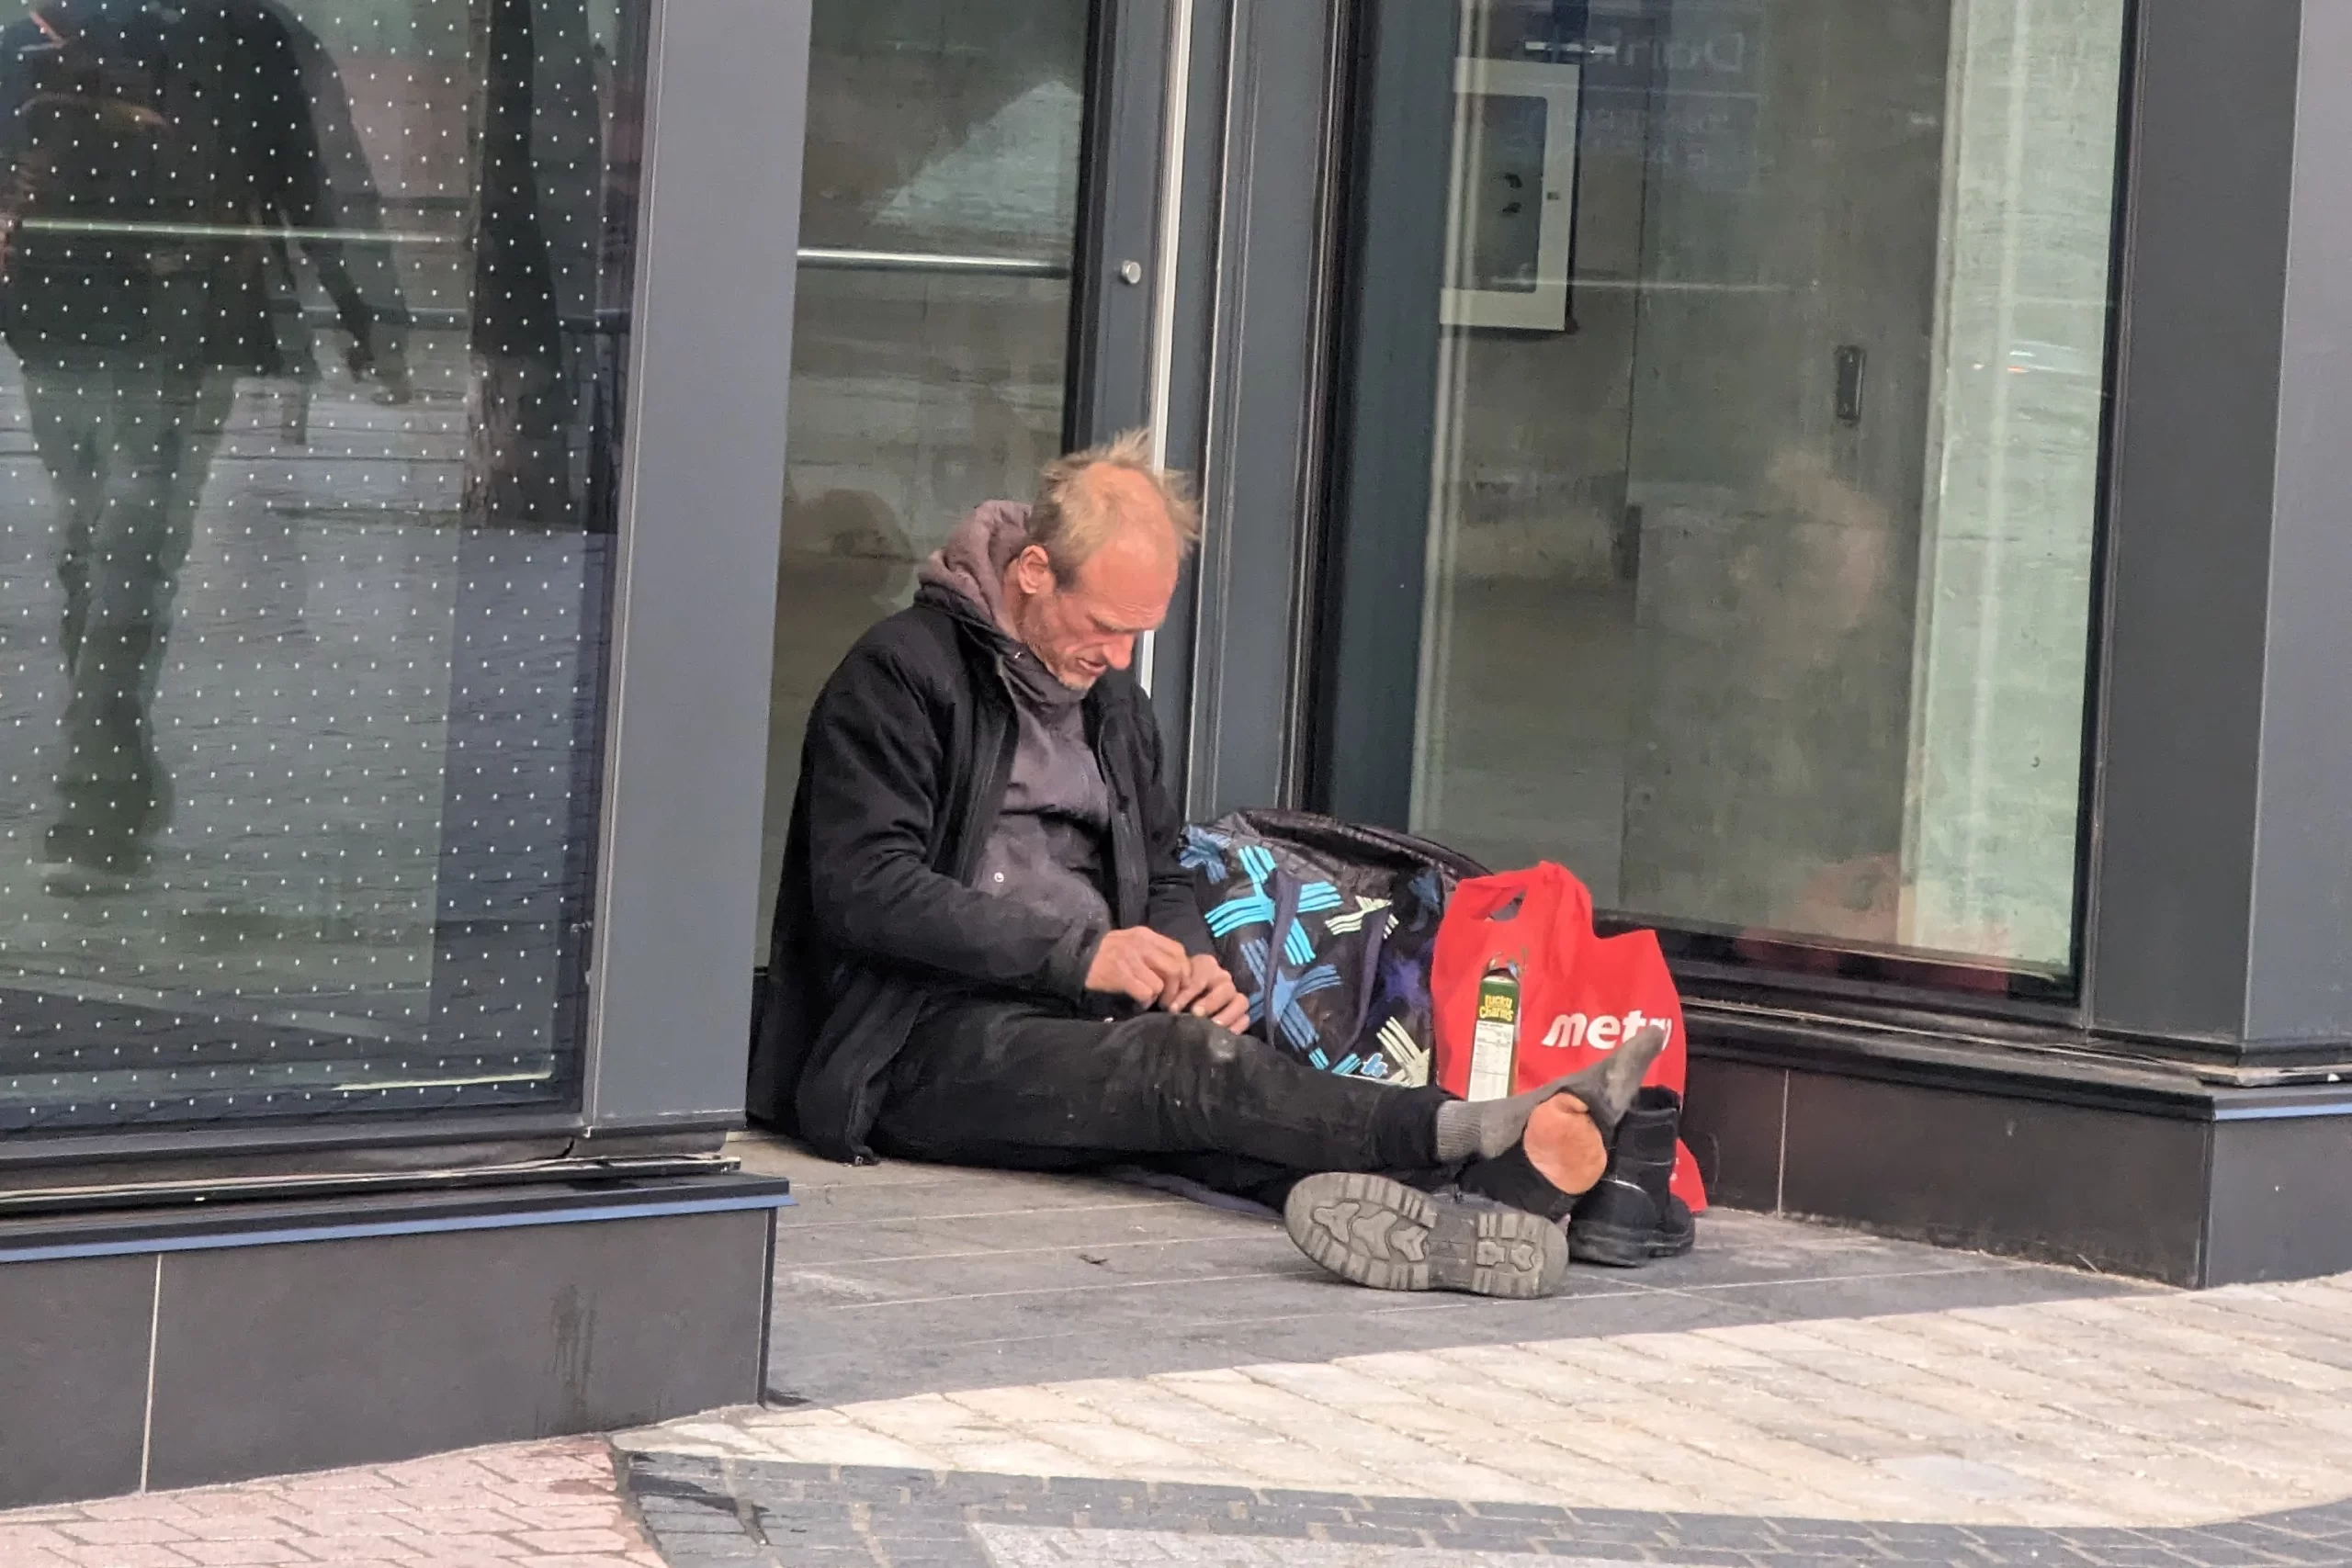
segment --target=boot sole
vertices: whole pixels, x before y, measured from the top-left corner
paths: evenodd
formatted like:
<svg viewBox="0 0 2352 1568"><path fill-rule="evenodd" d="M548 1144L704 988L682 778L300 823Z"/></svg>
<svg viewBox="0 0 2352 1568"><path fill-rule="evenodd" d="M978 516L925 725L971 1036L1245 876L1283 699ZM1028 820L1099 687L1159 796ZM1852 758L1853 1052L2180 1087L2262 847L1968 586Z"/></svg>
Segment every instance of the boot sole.
<svg viewBox="0 0 2352 1568"><path fill-rule="evenodd" d="M1612 1268L1635 1268L1658 1259L1683 1257L1693 1251L1696 1231L1670 1236L1654 1230L1630 1231L1616 1227L1571 1226L1567 1236L1570 1255L1575 1261Z"/></svg>
<svg viewBox="0 0 2352 1568"><path fill-rule="evenodd" d="M1558 1224L1517 1210L1460 1207L1441 1202L1401 1182L1368 1174L1326 1173L1306 1178L1295 1186L1285 1204L1285 1228L1298 1248L1320 1267L1360 1286L1390 1291L1450 1291L1503 1299L1535 1299L1556 1291L1568 1267L1568 1242Z"/></svg>

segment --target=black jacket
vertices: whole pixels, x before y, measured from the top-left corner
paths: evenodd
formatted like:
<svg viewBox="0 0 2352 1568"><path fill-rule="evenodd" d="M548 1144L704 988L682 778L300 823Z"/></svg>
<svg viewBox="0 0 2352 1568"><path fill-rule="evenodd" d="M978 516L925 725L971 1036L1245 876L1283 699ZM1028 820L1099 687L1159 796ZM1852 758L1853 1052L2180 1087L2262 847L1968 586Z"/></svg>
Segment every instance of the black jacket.
<svg viewBox="0 0 2352 1568"><path fill-rule="evenodd" d="M747 1102L752 1119L798 1134L821 1155L863 1161L885 1077L927 1000L946 990L1034 997L1118 1009L1082 991L1091 942L1083 930L970 886L1005 792L1017 736L1012 700L999 662L999 635L959 593L927 586L913 604L867 631L820 693L808 724L751 1064ZM1200 955L1214 953L1187 872L1176 861L1182 823L1161 781L1159 737L1145 693L1125 672L1109 673L1085 699L1086 722L1114 803L1105 887L1116 926L1149 925Z"/></svg>

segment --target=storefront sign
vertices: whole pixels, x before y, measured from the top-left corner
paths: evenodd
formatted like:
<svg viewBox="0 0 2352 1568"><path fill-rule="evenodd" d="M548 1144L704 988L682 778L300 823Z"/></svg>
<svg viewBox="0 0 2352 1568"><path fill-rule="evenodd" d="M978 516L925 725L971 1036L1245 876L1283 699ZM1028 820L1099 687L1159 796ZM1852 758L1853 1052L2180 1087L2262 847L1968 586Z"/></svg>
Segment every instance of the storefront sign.
<svg viewBox="0 0 2352 1568"><path fill-rule="evenodd" d="M1589 24L1582 146L1585 156L1639 159L1662 173L1715 191L1740 192L1754 187L1758 129L1763 95L1764 16L1759 6L1726 0L1674 0L1669 5L1594 6Z"/></svg>

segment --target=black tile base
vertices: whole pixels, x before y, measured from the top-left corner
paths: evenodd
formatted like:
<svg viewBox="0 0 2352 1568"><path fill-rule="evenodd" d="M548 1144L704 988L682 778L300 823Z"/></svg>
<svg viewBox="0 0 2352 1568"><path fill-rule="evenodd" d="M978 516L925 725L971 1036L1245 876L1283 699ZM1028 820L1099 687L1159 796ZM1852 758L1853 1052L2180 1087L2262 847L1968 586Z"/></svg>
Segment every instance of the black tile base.
<svg viewBox="0 0 2352 1568"><path fill-rule="evenodd" d="M130 1490L139 1483L149 1340L154 1297L155 1260L146 1256L43 1261L0 1268L0 1509Z"/></svg>
<svg viewBox="0 0 2352 1568"><path fill-rule="evenodd" d="M1783 1068L1695 1058L1690 1061L1682 1137L1699 1168L1711 1200L1736 1208L1772 1212L1779 1209L1784 1100L1789 1073Z"/></svg>
<svg viewBox="0 0 2352 1568"><path fill-rule="evenodd" d="M1710 1040L1694 1022L1685 1134L1714 1202L1861 1226L1888 1235L2199 1287L2352 1271L2352 1095L2205 1085L2184 1068L2168 1083L2152 1067L2135 1067L2126 1083L2110 1065L2087 1061L2075 1077L2062 1054L2030 1059L1992 1046L1972 1066L1963 1044L1944 1040L1908 1061L1860 1039L1847 1058L1817 1031L1782 1062L1750 1040Z"/></svg>
<svg viewBox="0 0 2352 1568"><path fill-rule="evenodd" d="M2266 1117L2222 1121L2214 1125L2207 1270L2210 1283L2287 1280L2352 1269L2352 1115L2324 1115L2286 1119Z"/></svg>
<svg viewBox="0 0 2352 1568"><path fill-rule="evenodd" d="M760 1397L774 1206L783 1183L722 1177L659 1184L268 1206L186 1215L109 1215L74 1237L53 1222L0 1226L0 1507L225 1482L262 1475L398 1460L456 1448L638 1426ZM56 1258L78 1247L100 1255Z"/></svg>
<svg viewBox="0 0 2352 1568"><path fill-rule="evenodd" d="M1789 1077L1783 1212L1844 1219L1922 1240L2180 1282L2192 1281L2199 1270L2206 1127L2193 1122L1792 1071Z"/></svg>

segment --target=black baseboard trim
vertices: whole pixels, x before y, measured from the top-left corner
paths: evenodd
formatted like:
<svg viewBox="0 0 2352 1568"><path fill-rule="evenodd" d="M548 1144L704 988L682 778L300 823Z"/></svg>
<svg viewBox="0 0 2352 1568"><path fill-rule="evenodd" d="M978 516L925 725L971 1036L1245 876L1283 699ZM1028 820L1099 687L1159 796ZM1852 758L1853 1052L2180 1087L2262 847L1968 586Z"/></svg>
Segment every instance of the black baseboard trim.
<svg viewBox="0 0 2352 1568"><path fill-rule="evenodd" d="M780 1179L705 1175L480 1190L361 1195L105 1214L53 1215L0 1223L0 1508L400 1459L449 1449L639 1426L761 1395L775 1209L791 1199Z"/></svg>
<svg viewBox="0 0 2352 1568"><path fill-rule="evenodd" d="M2198 1287L2352 1270L2352 1082L2245 1083L2197 1064L2129 1059L2094 1041L1986 1039L1958 1022L1949 1034L1753 1006L1688 1003L1690 1061L1685 1134L1713 1198L1725 1205L1851 1224L1908 1238Z"/></svg>

